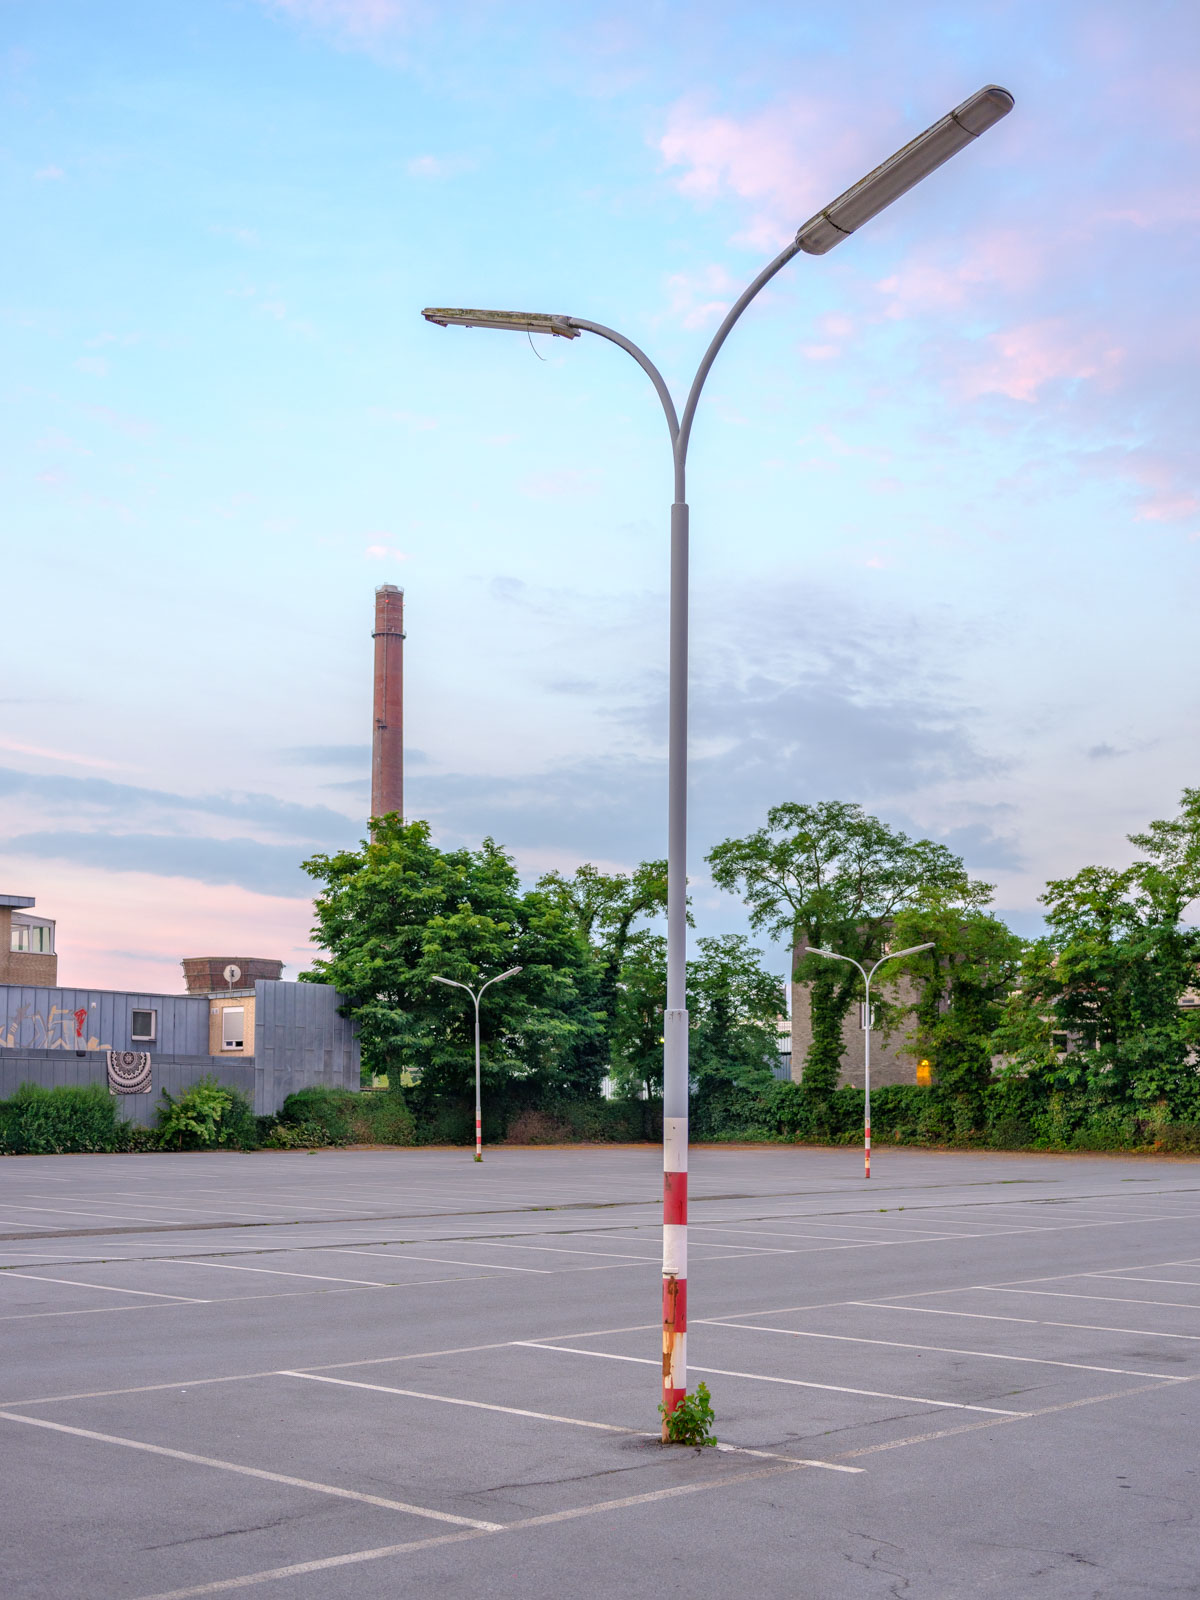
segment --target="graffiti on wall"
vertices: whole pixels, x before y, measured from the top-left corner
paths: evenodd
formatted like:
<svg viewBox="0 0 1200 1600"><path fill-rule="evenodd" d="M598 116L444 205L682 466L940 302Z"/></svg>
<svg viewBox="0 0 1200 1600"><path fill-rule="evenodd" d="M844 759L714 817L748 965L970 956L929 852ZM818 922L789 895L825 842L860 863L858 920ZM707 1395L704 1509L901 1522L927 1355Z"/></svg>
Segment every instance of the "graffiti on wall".
<svg viewBox="0 0 1200 1600"><path fill-rule="evenodd" d="M6 1028L0 1030L0 1048L69 1049L103 1050L109 1048L98 1036L86 1034L87 1008L72 1009L52 1004L47 1014L35 1010L28 1002L17 1010Z"/></svg>

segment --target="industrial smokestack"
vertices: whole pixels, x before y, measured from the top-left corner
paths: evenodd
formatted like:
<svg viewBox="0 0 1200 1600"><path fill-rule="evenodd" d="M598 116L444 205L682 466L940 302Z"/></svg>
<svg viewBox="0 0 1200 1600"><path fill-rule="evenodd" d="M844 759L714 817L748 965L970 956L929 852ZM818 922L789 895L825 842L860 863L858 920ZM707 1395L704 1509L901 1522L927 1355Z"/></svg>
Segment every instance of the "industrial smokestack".
<svg viewBox="0 0 1200 1600"><path fill-rule="evenodd" d="M403 815L403 593L396 585L386 584L376 588L374 682L374 726L373 733L371 815L376 818L392 812Z"/></svg>

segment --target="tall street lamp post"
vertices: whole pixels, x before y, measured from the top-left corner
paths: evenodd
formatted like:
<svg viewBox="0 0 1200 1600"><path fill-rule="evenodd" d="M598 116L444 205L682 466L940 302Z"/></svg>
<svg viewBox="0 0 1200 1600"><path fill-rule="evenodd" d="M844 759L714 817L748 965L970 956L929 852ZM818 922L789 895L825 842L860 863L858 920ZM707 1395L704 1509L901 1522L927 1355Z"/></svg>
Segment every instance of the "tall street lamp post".
<svg viewBox="0 0 1200 1600"><path fill-rule="evenodd" d="M448 986L459 987L470 994L474 1003L475 1108L475 1162L482 1162L481 1144L481 1072L480 1049L480 1001L484 992L490 985L504 980L520 972L523 968L516 966L488 980L476 990L465 984L440 976L433 976L432 981Z"/></svg>
<svg viewBox="0 0 1200 1600"><path fill-rule="evenodd" d="M686 1223L688 1096L688 1023L685 992L686 928L686 775L687 753L688 507L686 500L686 457L696 408L710 368L735 323L764 286L798 253L825 254L1007 114L1015 102L1007 89L988 85L888 159L804 224L788 247L764 268L732 306L713 338L697 370L680 417L661 372L636 344L610 327L569 315L455 308L425 308L423 317L435 324L535 332L573 339L586 330L625 349L648 375L664 408L673 454L675 495L671 510L668 750L668 871L667 992L664 1022L663 1147L664 1169L663 1306L663 1422L686 1394Z"/></svg>
<svg viewBox="0 0 1200 1600"><path fill-rule="evenodd" d="M864 1060L864 1134L865 1178L870 1179L871 1130L870 1125L870 1047L873 1018L870 996L871 980L876 972L885 962L932 948L933 943L926 943L919 946L887 954L878 959L868 971L855 959L829 950L813 947L811 953L830 958L843 960L856 967L863 976L865 997L862 1009L862 1025L865 1037Z"/></svg>

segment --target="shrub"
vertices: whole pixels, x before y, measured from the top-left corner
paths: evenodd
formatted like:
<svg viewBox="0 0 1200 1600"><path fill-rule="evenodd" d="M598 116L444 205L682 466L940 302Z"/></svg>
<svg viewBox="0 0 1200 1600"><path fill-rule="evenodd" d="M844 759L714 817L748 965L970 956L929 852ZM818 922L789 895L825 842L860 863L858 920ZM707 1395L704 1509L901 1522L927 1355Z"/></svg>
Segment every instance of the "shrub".
<svg viewBox="0 0 1200 1600"><path fill-rule="evenodd" d="M700 1382L694 1395L686 1395L669 1415L661 1402L657 1408L664 1420L667 1442L700 1447L715 1447L717 1441L711 1430L715 1417L706 1383Z"/></svg>
<svg viewBox="0 0 1200 1600"><path fill-rule="evenodd" d="M1164 1123L1158 1131L1158 1136L1154 1144L1154 1149L1172 1153L1200 1153L1200 1123L1194 1122Z"/></svg>
<svg viewBox="0 0 1200 1600"><path fill-rule="evenodd" d="M309 1149L330 1147L334 1142L321 1124L311 1121L286 1122L279 1119L263 1139L263 1147L271 1149Z"/></svg>
<svg viewBox="0 0 1200 1600"><path fill-rule="evenodd" d="M295 1148L302 1144L335 1147L358 1143L410 1145L416 1141L413 1118L399 1089L351 1091L326 1085L314 1085L288 1095L280 1112L276 1128L270 1137L274 1148ZM303 1129L303 1137L279 1131L284 1128Z"/></svg>
<svg viewBox="0 0 1200 1600"><path fill-rule="evenodd" d="M207 1076L200 1079L177 1098L164 1089L158 1113L158 1141L161 1148L186 1149L208 1149L219 1147L238 1149L253 1149L258 1143L256 1120L250 1103L239 1091L220 1084L214 1076Z"/></svg>
<svg viewBox="0 0 1200 1600"><path fill-rule="evenodd" d="M352 1097L353 1105L350 1111L351 1128L362 1142L409 1146L415 1143L415 1121L398 1087L363 1091Z"/></svg>
<svg viewBox="0 0 1200 1600"><path fill-rule="evenodd" d="M545 1111L527 1107L518 1113L508 1125L504 1143L520 1145L540 1145L564 1143L571 1139L572 1131L568 1124Z"/></svg>
<svg viewBox="0 0 1200 1600"><path fill-rule="evenodd" d="M10 1153L52 1153L113 1151L128 1148L130 1136L127 1128L116 1120L116 1099L101 1085L47 1087L25 1082L7 1102L0 1102L0 1150Z"/></svg>
<svg viewBox="0 0 1200 1600"><path fill-rule="evenodd" d="M346 1102L356 1097L351 1092L323 1085L312 1085L287 1096L279 1113L279 1125L319 1130L323 1137L314 1141L329 1146L339 1146L351 1143L351 1132Z"/></svg>

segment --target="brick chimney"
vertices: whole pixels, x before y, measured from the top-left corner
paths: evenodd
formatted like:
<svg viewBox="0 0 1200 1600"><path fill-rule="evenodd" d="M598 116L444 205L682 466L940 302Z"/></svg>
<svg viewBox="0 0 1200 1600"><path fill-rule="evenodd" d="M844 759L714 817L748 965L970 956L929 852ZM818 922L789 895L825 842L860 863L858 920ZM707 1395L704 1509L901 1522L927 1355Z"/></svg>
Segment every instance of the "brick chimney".
<svg viewBox="0 0 1200 1600"><path fill-rule="evenodd" d="M374 718L372 756L371 817L393 813L403 814L403 591L396 586L388 584L376 588L374 680Z"/></svg>

